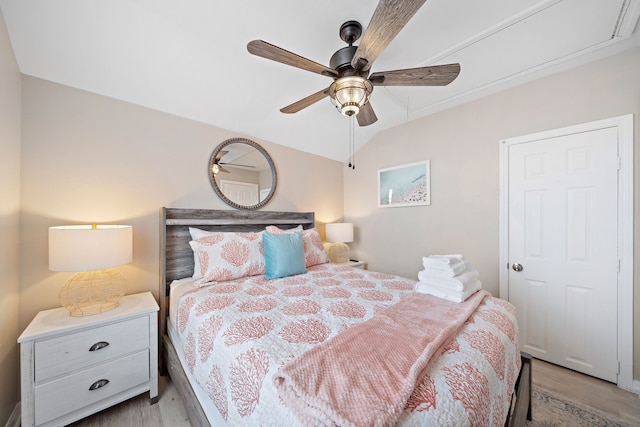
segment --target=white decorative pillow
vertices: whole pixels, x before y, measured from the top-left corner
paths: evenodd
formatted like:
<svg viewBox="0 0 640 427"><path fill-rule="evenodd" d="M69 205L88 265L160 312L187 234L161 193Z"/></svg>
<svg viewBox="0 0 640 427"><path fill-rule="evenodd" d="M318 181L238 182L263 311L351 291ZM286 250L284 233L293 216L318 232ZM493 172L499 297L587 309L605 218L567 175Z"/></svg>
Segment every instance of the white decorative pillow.
<svg viewBox="0 0 640 427"><path fill-rule="evenodd" d="M262 238L262 232L250 233L238 233L224 232L202 237L189 243L193 252L203 277L195 281L195 286L204 286L213 283L227 281L243 277L265 274L266 270Z"/></svg>
<svg viewBox="0 0 640 427"><path fill-rule="evenodd" d="M198 240L203 237L219 235L222 232L213 232L192 227L189 227L189 231L192 241ZM194 272L192 278L194 279L198 279L202 278L203 274L200 268L200 263L199 263L197 255L195 251L193 251L194 261Z"/></svg>
<svg viewBox="0 0 640 427"><path fill-rule="evenodd" d="M323 243L316 229L314 228L303 230L301 225L300 225L292 229L283 230L275 226L270 226L266 227L266 231L273 234L277 234L302 232L306 267L310 267L315 265L329 262L329 259L324 247Z"/></svg>
<svg viewBox="0 0 640 427"><path fill-rule="evenodd" d="M284 230L276 226L272 225L266 227L266 231L269 233L274 234L288 234L298 232L303 232L303 226L299 225L294 228Z"/></svg>

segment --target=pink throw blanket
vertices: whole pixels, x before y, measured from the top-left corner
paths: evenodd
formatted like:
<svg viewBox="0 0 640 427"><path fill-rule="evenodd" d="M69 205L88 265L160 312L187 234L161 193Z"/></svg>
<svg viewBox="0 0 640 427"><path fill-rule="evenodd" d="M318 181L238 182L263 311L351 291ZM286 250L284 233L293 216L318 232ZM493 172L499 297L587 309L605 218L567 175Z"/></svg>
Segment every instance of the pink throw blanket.
<svg viewBox="0 0 640 427"><path fill-rule="evenodd" d="M306 425L347 426L380 426L393 425L401 414L422 372L440 347L446 343L456 333L489 293L481 290L462 303L455 303L425 294L414 294L381 312L366 322L356 325L283 365L273 378L281 398Z"/></svg>

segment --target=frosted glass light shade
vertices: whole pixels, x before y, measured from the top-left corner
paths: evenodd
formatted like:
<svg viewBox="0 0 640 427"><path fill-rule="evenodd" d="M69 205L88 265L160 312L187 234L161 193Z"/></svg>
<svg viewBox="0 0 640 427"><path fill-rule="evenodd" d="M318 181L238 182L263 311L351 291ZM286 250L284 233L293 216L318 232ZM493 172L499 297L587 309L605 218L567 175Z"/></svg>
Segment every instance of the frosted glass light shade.
<svg viewBox="0 0 640 427"><path fill-rule="evenodd" d="M354 238L353 225L352 223L331 223L326 225L326 240L329 242L343 242L341 243L353 242Z"/></svg>
<svg viewBox="0 0 640 427"><path fill-rule="evenodd" d="M67 280L60 292L60 303L74 316L81 316L99 313L115 308L125 293L126 281L123 274L111 268L132 261L132 227L120 225L103 225L99 226L83 225L49 227L49 269L53 271L73 271L78 272Z"/></svg>
<svg viewBox="0 0 640 427"><path fill-rule="evenodd" d="M343 115L350 116L358 114L361 108L368 102L368 98L374 88L369 81L359 76L346 76L338 79L332 83L329 89L330 98L337 108Z"/></svg>

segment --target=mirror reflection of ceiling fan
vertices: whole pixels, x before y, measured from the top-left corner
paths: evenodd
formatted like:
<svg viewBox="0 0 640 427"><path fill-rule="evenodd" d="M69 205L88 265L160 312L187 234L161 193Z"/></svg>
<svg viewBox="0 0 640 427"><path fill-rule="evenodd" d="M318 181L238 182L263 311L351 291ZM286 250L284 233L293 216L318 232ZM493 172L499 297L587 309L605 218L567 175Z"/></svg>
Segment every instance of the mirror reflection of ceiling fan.
<svg viewBox="0 0 640 427"><path fill-rule="evenodd" d="M356 116L360 126L367 126L377 122L377 117L369 101L370 96L375 86L444 86L449 84L459 75L460 67L459 63L379 72L369 75L369 71L373 63L382 52L420 8L426 0L380 0L358 47L352 44L362 36L362 25L356 21L345 22L340 29L340 38L349 45L334 53L330 60L330 68L261 40L255 40L248 43L247 48L251 54L332 78L334 82L328 87L283 108L279 111L289 114L295 113L329 96L339 111L346 116Z"/></svg>
<svg viewBox="0 0 640 427"><path fill-rule="evenodd" d="M224 156L230 152L223 150L216 154L212 168L212 172L215 174L221 173L230 173L230 171L224 168L222 165L226 165L229 167L233 167L250 168L254 169L256 167L252 165L237 164L224 162L221 161Z"/></svg>

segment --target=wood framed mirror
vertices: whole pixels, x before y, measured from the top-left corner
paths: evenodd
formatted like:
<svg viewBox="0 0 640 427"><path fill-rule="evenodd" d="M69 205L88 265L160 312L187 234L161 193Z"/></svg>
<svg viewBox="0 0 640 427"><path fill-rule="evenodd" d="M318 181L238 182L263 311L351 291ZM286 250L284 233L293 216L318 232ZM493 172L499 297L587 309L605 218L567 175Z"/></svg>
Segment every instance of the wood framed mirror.
<svg viewBox="0 0 640 427"><path fill-rule="evenodd" d="M237 209L255 210L260 208L270 201L275 193L277 182L277 175L275 166L272 159L265 149L254 141L244 138L233 138L224 141L215 148L211 155L209 163L209 177L215 192L226 204Z"/></svg>

